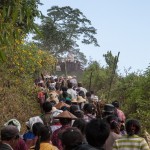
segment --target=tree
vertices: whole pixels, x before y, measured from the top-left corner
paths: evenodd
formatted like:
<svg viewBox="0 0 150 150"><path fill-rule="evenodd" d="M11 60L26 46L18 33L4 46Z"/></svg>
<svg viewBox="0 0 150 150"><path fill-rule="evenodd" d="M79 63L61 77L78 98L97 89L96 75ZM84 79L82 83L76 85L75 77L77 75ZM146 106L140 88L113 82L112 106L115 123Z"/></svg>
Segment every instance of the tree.
<svg viewBox="0 0 150 150"><path fill-rule="evenodd" d="M103 55L108 66L108 68L109 80L108 78L109 84L108 82L109 86L107 99L109 100L111 98L110 93L111 95L111 89L114 78L116 75L117 64L119 60L119 57L120 53L119 51L117 56L113 56L110 50L109 52L108 50L107 54L105 54Z"/></svg>
<svg viewBox="0 0 150 150"><path fill-rule="evenodd" d="M56 56L61 55L67 52L71 49L75 49L78 45L77 42L80 38L82 43L87 44L94 44L95 46L99 46L97 40L94 36L96 34L96 30L95 28L91 26L91 21L87 19L79 9L72 9L72 8L68 6L64 7L53 6L52 8L48 10L48 16L43 19L41 25L39 25L39 29L41 32L42 36L36 35L35 35L34 39L37 40L37 44L42 47L46 48L48 50L53 54Z"/></svg>

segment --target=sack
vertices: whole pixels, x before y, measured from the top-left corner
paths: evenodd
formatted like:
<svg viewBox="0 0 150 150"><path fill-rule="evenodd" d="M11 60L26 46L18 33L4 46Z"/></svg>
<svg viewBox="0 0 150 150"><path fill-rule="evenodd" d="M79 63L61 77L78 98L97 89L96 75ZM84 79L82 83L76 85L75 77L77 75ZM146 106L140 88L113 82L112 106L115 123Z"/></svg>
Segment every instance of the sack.
<svg viewBox="0 0 150 150"><path fill-rule="evenodd" d="M47 113L43 115L42 114L41 118L43 121L44 125L49 126L51 126L52 125L53 117L51 113Z"/></svg>

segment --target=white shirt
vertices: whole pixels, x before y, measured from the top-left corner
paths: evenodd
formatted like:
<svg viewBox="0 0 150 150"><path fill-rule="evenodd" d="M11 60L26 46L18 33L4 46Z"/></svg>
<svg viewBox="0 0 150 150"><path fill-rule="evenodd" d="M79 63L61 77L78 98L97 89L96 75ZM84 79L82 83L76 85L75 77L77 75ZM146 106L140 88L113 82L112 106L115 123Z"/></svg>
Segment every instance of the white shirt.
<svg viewBox="0 0 150 150"><path fill-rule="evenodd" d="M77 99L77 95L76 91L70 88L71 89L66 90L68 91L66 92L72 96L72 99Z"/></svg>

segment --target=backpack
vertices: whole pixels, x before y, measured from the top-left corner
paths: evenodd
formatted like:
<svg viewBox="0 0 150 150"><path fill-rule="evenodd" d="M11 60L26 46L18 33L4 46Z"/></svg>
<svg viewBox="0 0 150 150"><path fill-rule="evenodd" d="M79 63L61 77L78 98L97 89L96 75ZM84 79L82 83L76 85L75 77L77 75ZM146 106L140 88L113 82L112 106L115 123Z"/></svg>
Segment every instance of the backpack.
<svg viewBox="0 0 150 150"><path fill-rule="evenodd" d="M49 126L53 125L52 124L53 118L52 113L46 113L42 115L41 118L43 121L44 125Z"/></svg>

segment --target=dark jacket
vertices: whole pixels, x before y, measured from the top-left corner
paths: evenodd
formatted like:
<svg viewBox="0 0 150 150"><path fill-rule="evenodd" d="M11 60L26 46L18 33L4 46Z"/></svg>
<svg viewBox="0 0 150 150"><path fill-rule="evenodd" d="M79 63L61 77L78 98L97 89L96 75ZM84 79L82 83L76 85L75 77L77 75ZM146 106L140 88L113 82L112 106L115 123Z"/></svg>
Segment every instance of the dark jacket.
<svg viewBox="0 0 150 150"><path fill-rule="evenodd" d="M87 144L83 144L74 149L75 150L104 150L104 148L100 147L99 148L91 146L92 145Z"/></svg>
<svg viewBox="0 0 150 150"><path fill-rule="evenodd" d="M0 150L12 150L11 147L10 147L6 144L1 143L0 146Z"/></svg>

